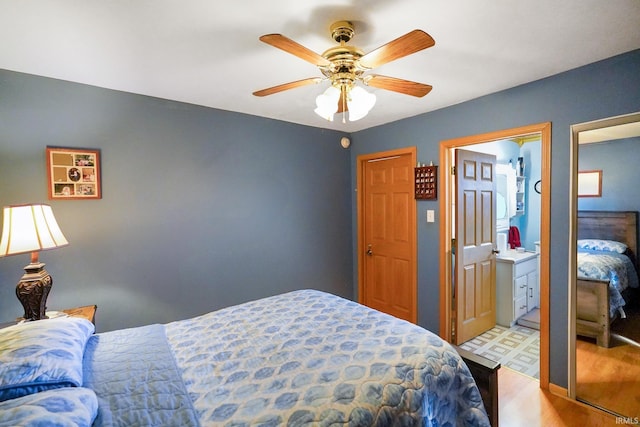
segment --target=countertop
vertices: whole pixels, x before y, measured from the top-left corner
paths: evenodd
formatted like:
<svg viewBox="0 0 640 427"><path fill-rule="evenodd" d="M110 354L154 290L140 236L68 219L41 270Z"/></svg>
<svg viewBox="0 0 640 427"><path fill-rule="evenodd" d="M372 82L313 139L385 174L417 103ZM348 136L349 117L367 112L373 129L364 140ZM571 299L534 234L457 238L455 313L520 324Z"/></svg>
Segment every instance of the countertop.
<svg viewBox="0 0 640 427"><path fill-rule="evenodd" d="M523 252L517 252L519 251L509 249L505 252L497 255L496 260L500 262L506 262L517 263L529 260L538 256L538 253L534 252L527 251Z"/></svg>

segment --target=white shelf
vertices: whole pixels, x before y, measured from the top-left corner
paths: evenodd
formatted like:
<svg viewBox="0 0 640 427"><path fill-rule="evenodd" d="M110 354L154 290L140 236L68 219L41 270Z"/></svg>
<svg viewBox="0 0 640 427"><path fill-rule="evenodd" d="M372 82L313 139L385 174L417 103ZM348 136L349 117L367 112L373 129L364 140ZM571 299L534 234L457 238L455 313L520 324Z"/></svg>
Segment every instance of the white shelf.
<svg viewBox="0 0 640 427"><path fill-rule="evenodd" d="M516 179L516 215L525 215L525 176L517 176Z"/></svg>

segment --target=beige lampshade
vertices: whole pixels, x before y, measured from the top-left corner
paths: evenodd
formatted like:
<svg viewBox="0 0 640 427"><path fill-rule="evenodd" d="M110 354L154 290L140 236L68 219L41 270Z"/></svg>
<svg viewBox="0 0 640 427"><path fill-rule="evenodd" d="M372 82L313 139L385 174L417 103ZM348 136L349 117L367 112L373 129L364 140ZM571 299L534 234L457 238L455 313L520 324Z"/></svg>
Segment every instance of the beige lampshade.
<svg viewBox="0 0 640 427"><path fill-rule="evenodd" d="M69 244L58 225L50 206L45 204L30 204L28 205L21 205L7 206L3 208L3 221L2 236L0 240L0 257L51 249Z"/></svg>

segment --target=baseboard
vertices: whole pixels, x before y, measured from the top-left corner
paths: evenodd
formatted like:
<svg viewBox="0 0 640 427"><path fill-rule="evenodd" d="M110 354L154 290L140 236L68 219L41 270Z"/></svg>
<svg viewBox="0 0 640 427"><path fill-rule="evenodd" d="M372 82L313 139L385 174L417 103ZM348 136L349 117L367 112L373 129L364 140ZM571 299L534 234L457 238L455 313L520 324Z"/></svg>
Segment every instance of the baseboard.
<svg viewBox="0 0 640 427"><path fill-rule="evenodd" d="M552 383L548 383L548 388L549 392L555 395L562 397L568 397L568 389L557 385Z"/></svg>
<svg viewBox="0 0 640 427"><path fill-rule="evenodd" d="M549 382L549 392L554 395L571 401L575 404L582 407L590 409L613 419L617 415L612 413L612 412L594 405L583 402L579 400L571 399L568 394L568 389Z"/></svg>

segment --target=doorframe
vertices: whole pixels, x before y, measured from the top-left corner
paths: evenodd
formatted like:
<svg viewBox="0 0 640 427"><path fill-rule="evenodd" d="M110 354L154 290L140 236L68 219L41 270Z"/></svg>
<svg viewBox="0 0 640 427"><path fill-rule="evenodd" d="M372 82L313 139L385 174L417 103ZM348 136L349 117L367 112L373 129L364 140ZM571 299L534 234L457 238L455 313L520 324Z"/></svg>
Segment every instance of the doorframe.
<svg viewBox="0 0 640 427"><path fill-rule="evenodd" d="M452 148L459 148L482 143L490 142L538 133L541 135L541 200L540 239L540 269L539 273L540 297L540 388L549 389L549 309L550 277L549 273L550 243L551 135L551 122L545 122L525 126L441 141L440 146L440 159L441 188L439 200L440 216L440 254L439 271L440 293L440 324L439 335L450 342L452 333L451 318L451 302L452 264L451 260L452 246L452 176L450 172L454 161L449 154Z"/></svg>
<svg viewBox="0 0 640 427"><path fill-rule="evenodd" d="M379 160L390 157L410 155L411 164L415 166L417 159L417 149L415 146L407 147L380 152L365 154L357 156L357 166L356 176L357 184L356 188L357 198L357 247L358 279L358 302L363 304L364 298L364 257L366 245L364 241L364 175L364 164L373 160ZM418 267L417 252L417 225L416 202L415 198L410 198L409 213L412 218L409 219L410 228L409 235L412 236L411 248L414 264L411 270L411 290L414 307L413 306L414 319L411 319L413 323L417 323L417 271ZM410 180L414 179L412 174Z"/></svg>

